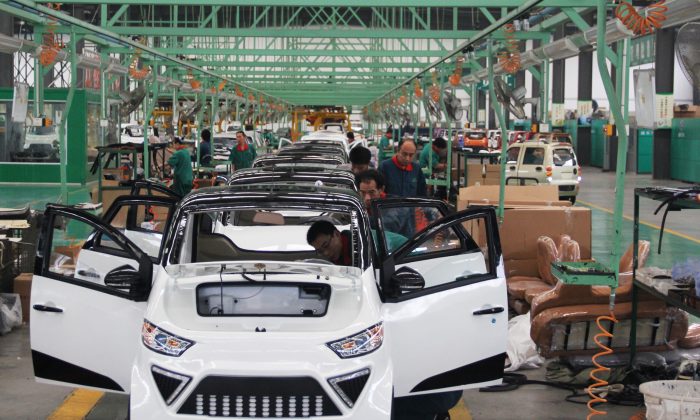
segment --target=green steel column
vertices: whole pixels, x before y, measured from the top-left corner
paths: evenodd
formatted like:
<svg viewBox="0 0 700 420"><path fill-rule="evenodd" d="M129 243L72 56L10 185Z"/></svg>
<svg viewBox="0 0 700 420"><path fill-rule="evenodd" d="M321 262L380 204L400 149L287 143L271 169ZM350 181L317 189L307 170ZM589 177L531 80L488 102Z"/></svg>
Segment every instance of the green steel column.
<svg viewBox="0 0 700 420"><path fill-rule="evenodd" d="M144 118L143 129L144 133L143 152L144 179L148 179L150 175L149 137L148 132L149 122L158 99L158 84L157 79L158 67L155 62L152 67L151 76L152 82L151 91L152 97L149 101L147 94L144 104L145 111L144 112ZM136 162L134 162L134 168L136 168Z"/></svg>
<svg viewBox="0 0 700 420"><path fill-rule="evenodd" d="M617 126L623 129L618 131L618 148L616 174L616 181L614 223L614 235L613 248L611 254L610 269L615 271L616 285L619 280L619 263L621 252L623 217L624 192L626 157L628 139L625 127L626 122L622 113L620 102L612 83L605 61L607 45L605 39L606 17L606 0L598 0L597 9L597 62L600 75L610 104L610 108ZM610 301L610 309L614 309L615 288L611 288Z"/></svg>
<svg viewBox="0 0 700 420"><path fill-rule="evenodd" d="M34 54L34 61L34 117L38 117L43 113L44 83L45 70L40 61L39 54ZM39 41L43 40L44 33L43 26L38 25L34 27L34 35L36 40Z"/></svg>
<svg viewBox="0 0 700 420"><path fill-rule="evenodd" d="M105 140L107 136L109 128L102 126L101 121L106 121L108 118L107 95L107 86L109 78L106 72L102 69L100 76L100 108L101 106L100 115L101 120L100 123L100 128L101 146L107 144ZM104 48L101 47L100 58L101 56L101 62L104 63L108 62L109 58L109 53L104 52ZM117 131L119 128L117 126Z"/></svg>
<svg viewBox="0 0 700 420"><path fill-rule="evenodd" d="M75 91L77 87L77 56L76 51L77 37L74 31L71 31L70 36L70 44L69 42L70 54L71 80L66 101L65 106L61 119L59 131L60 165L61 199L61 203L68 204L67 175L67 168L68 162L66 130L68 117L73 101ZM40 75L39 78L44 77Z"/></svg>
<svg viewBox="0 0 700 420"><path fill-rule="evenodd" d="M494 82L493 65L494 57L492 51L492 41L488 40L488 69L489 85L490 103L499 122L502 137L501 158L499 198L499 203L497 213L500 223L503 223L504 213L504 204L506 179L505 175L507 146L507 141L506 122L504 113L500 103L496 99L494 87Z"/></svg>
<svg viewBox="0 0 700 420"><path fill-rule="evenodd" d="M200 162L199 156L200 150L200 140L202 131L204 128L204 113L206 106L206 94L208 87L208 78L202 81L201 87L202 91L198 96L202 101L202 105L198 113L197 118L197 134L194 139L195 143L196 151L196 160L195 164L196 172L195 178L199 176Z"/></svg>

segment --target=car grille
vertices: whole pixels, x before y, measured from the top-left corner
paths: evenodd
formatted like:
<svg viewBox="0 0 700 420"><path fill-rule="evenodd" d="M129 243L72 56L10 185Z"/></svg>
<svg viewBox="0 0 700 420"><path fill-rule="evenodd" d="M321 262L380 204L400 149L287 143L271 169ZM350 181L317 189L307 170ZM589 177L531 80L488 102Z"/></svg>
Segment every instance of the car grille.
<svg viewBox="0 0 700 420"><path fill-rule="evenodd" d="M179 414L190 414L217 417L288 418L301 417L338 416L340 412L317 381L309 377L280 377L279 378L208 376L198 384L178 411Z"/></svg>
<svg viewBox="0 0 700 420"><path fill-rule="evenodd" d="M574 191L575 189L575 185L560 185L559 187L559 191Z"/></svg>

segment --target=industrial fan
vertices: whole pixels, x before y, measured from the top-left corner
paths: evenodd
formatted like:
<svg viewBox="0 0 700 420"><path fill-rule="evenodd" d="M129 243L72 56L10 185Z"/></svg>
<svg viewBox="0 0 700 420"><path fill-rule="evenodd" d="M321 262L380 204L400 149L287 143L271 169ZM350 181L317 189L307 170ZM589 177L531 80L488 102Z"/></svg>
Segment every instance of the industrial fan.
<svg viewBox="0 0 700 420"><path fill-rule="evenodd" d="M464 116L465 109L462 105L461 100L456 97L453 93L446 89L443 93L443 99L445 106L445 113L451 120L456 121L461 121Z"/></svg>
<svg viewBox="0 0 700 420"><path fill-rule="evenodd" d="M120 92L119 95L122 100L120 107L120 112L122 119L128 119L129 115L136 110L143 101L146 95L146 89L141 85L131 91L127 92Z"/></svg>
<svg viewBox="0 0 700 420"><path fill-rule="evenodd" d="M201 109L203 105L201 101L198 100L193 102L191 101L186 101L183 105L180 111L179 115L179 119L180 123L194 123L197 115Z"/></svg>
<svg viewBox="0 0 700 420"><path fill-rule="evenodd" d="M697 39L700 39L700 23L696 22L684 24L677 33L675 50L678 61L681 63L681 68L685 76L695 88L700 88L700 44Z"/></svg>
<svg viewBox="0 0 700 420"><path fill-rule="evenodd" d="M525 98L526 94L526 89L522 86L511 90L505 81L501 78L494 78L494 89L497 100L511 113L518 119L525 119L526 115L524 109L524 105L528 103L536 106L539 101L539 98Z"/></svg>

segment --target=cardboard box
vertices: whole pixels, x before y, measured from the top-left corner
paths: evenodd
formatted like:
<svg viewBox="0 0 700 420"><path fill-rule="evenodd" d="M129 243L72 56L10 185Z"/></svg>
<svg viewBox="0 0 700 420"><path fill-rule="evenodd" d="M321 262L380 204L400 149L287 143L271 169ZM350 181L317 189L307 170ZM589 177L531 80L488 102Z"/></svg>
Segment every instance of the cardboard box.
<svg viewBox="0 0 700 420"><path fill-rule="evenodd" d="M484 185L489 185L496 186L500 185L501 173L500 165L490 164L475 164L477 163L467 165L467 187L477 185L475 184Z"/></svg>
<svg viewBox="0 0 700 420"><path fill-rule="evenodd" d="M22 273L14 279L13 292L19 294L21 303L22 310L22 314L23 322L29 323L30 319L31 286L33 274L31 273Z"/></svg>
<svg viewBox="0 0 700 420"><path fill-rule="evenodd" d="M505 205L511 205L516 204L520 205L524 204L543 205L559 205L560 202L559 197L558 187L553 185L538 185L534 186L505 186ZM465 208L470 205L483 204L497 205L499 201L500 185L479 185L460 188L458 200L458 208Z"/></svg>
<svg viewBox="0 0 700 420"><path fill-rule="evenodd" d="M558 201L558 191L556 186L506 186L504 220L499 230L505 268L506 276L537 276L537 239L541 236L548 236L557 241L561 234L567 234L579 243L582 259L591 259L591 210L583 207L571 207L570 203ZM471 205L497 205L499 188L491 186L474 186L460 189L458 209L463 209Z"/></svg>

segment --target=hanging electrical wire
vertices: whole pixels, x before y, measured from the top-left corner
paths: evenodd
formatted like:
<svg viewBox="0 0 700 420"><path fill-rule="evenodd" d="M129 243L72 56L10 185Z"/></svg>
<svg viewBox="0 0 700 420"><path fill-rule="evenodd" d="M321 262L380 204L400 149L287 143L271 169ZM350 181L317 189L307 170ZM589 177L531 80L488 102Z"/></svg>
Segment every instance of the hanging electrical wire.
<svg viewBox="0 0 700 420"><path fill-rule="evenodd" d="M43 37L43 43L39 57L39 61L41 65L47 67L53 65L56 61L59 52L63 47L63 46L55 32L57 27L57 20L55 17L49 16L47 25L46 26L46 32ZM47 3L47 7L53 10L60 11L61 3Z"/></svg>
<svg viewBox="0 0 700 420"><path fill-rule="evenodd" d="M431 97L432 100L437 103L440 99L440 87L438 81L438 75L437 71L435 71L431 73L432 79L432 84L429 89L429 93Z"/></svg>
<svg viewBox="0 0 700 420"><path fill-rule="evenodd" d="M608 412L599 410L593 407L595 404L608 402L607 400L599 396L595 391L601 391L600 387L607 387L609 382L596 376L597 373L604 372L610 372L610 368L604 366L596 360L600 357L605 356L613 353L613 350L601 341L603 338L607 338L611 343L613 335L609 330L602 326L602 321L611 321L611 329L613 324L618 322L612 310L609 316L600 316L596 319L596 323L600 332L594 336L594 341L601 350L592 357L593 366L597 367L590 372L589 377L594 383L589 386L586 390L590 398L587 405L589 410L588 420L597 415L604 415Z"/></svg>
<svg viewBox="0 0 700 420"><path fill-rule="evenodd" d="M666 13L669 7L665 5L665 0L662 0L647 7L642 10L643 14L638 11L631 3L622 0L615 10L615 16L629 29L638 35L644 35L652 32L661 27L662 22L666 20Z"/></svg>
<svg viewBox="0 0 700 420"><path fill-rule="evenodd" d="M450 84L454 87L458 87L460 85L461 81L464 58L465 57L461 56L457 58L455 65L455 69L453 73L448 80Z"/></svg>
<svg viewBox="0 0 700 420"><path fill-rule="evenodd" d="M142 50L137 48L132 56L131 61L129 67L129 75L131 79L138 80L144 80L150 74L151 70L150 66L140 68L138 67L142 51ZM138 42L145 45L145 38L142 37L138 39Z"/></svg>
<svg viewBox="0 0 700 420"><path fill-rule="evenodd" d="M422 98L423 96L423 91L421 87L420 83L418 79L415 79L414 82L414 93L417 98Z"/></svg>
<svg viewBox="0 0 700 420"><path fill-rule="evenodd" d="M510 23L505 25L504 30L505 38L504 42L505 46L505 50L501 51L497 54L498 61L506 72L511 74L517 72L521 67L519 40L515 36L515 28L513 24Z"/></svg>
<svg viewBox="0 0 700 420"><path fill-rule="evenodd" d="M195 79L194 75L191 69L188 69L188 71L187 75L188 81L192 89L199 89L201 86L201 81Z"/></svg>

